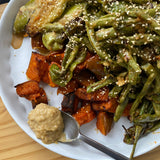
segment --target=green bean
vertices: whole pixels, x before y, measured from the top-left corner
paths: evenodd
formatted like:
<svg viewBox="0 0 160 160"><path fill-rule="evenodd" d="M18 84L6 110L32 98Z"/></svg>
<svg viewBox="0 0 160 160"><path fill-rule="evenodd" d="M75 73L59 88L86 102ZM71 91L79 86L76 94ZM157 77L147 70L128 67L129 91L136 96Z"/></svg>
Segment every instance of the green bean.
<svg viewBox="0 0 160 160"><path fill-rule="evenodd" d="M65 54L62 62L62 66L63 70L67 69L71 62L72 60L73 62L74 58L78 52L79 44L78 45L79 41L78 43L79 39L77 37L73 36L74 37L71 37L68 43L64 52ZM72 56L69 54L72 53Z"/></svg>
<svg viewBox="0 0 160 160"><path fill-rule="evenodd" d="M135 125L132 126L127 129L123 126L122 126L125 130L125 135L123 141L128 144L134 144L134 142L135 138L134 140L135 132Z"/></svg>
<svg viewBox="0 0 160 160"><path fill-rule="evenodd" d="M119 99L119 103L122 103L126 98L131 89L131 84L129 84L125 86L123 90Z"/></svg>
<svg viewBox="0 0 160 160"><path fill-rule="evenodd" d="M90 22L89 26L90 28L94 28L97 29L95 28L109 27L113 26L115 22L116 18L115 16L111 16L107 17L103 17L91 22Z"/></svg>
<svg viewBox="0 0 160 160"><path fill-rule="evenodd" d="M120 118L122 115L124 110L127 105L129 100L128 96L127 96L131 88L131 85L129 84L125 86L123 90L119 99L119 103L120 103L116 109L116 111L114 117L114 121L117 122Z"/></svg>
<svg viewBox="0 0 160 160"><path fill-rule="evenodd" d="M143 12L144 15L144 13L149 15L150 16L154 17L156 15L157 9L156 7L154 8L149 9L151 8L148 9L143 9L143 10L140 8L133 8L133 7L130 9L126 9L126 13L128 16L136 18L137 16L137 12Z"/></svg>
<svg viewBox="0 0 160 160"><path fill-rule="evenodd" d="M154 114L155 112L152 104L148 107L149 109L148 110L148 114Z"/></svg>
<svg viewBox="0 0 160 160"><path fill-rule="evenodd" d="M125 24L128 28L128 26L132 26L133 28L134 24L141 22L140 21L140 19L136 17L137 18L133 18L131 17L127 16L123 19L125 20L119 23Z"/></svg>
<svg viewBox="0 0 160 160"><path fill-rule="evenodd" d="M71 64L70 71L71 72L73 73L74 70L78 64L82 63L85 59L86 55L86 51L87 51L85 47L82 47L84 48L80 48L82 49L80 50L78 55L77 56L76 60Z"/></svg>
<svg viewBox="0 0 160 160"><path fill-rule="evenodd" d="M116 13L125 12L126 8L130 5L129 4L123 1L117 1L119 2L115 1L117 2L113 1L113 3L111 0L111 3L107 1L104 1L102 4L104 10L108 13Z"/></svg>
<svg viewBox="0 0 160 160"><path fill-rule="evenodd" d="M134 138L135 136L134 141L133 147L130 157L130 159L133 159L133 157L137 143L137 142L141 135L143 129L142 126L138 125L136 125L135 130L135 134Z"/></svg>
<svg viewBox="0 0 160 160"><path fill-rule="evenodd" d="M138 93L129 93L128 96L129 98L134 100L135 98L136 100L137 94Z"/></svg>
<svg viewBox="0 0 160 160"><path fill-rule="evenodd" d="M117 122L120 118L122 116L123 112L126 107L128 103L129 99L130 98L126 97L123 102L118 105L116 109L116 111L114 117L114 121Z"/></svg>
<svg viewBox="0 0 160 160"><path fill-rule="evenodd" d="M60 80L61 71L59 67L55 64L52 64L50 68L49 73L51 77L51 80L56 84L61 86L65 86L64 82L61 78Z"/></svg>
<svg viewBox="0 0 160 160"><path fill-rule="evenodd" d="M115 44L120 44L118 45L122 44L126 44L126 43L131 45L138 46L146 45L147 44L160 41L160 36L149 34L134 34L136 35L125 37L125 36L117 38L117 39L112 40L112 43Z"/></svg>
<svg viewBox="0 0 160 160"><path fill-rule="evenodd" d="M116 98L121 91L123 87L121 86L119 86L115 85L111 91L109 93L109 97L112 98Z"/></svg>
<svg viewBox="0 0 160 160"><path fill-rule="evenodd" d="M146 129L144 135L145 133L145 135L154 131L160 128L160 121L156 122L156 123L152 128Z"/></svg>
<svg viewBox="0 0 160 160"><path fill-rule="evenodd" d="M158 94L154 94L147 96L147 99L155 103L156 103L160 104L160 95Z"/></svg>
<svg viewBox="0 0 160 160"><path fill-rule="evenodd" d="M63 76L63 81L65 81L65 85L71 80L73 76L73 72L77 65L81 63L85 60L86 54L86 49L84 46L83 49L78 53L80 54L70 66L69 71L68 70L65 76Z"/></svg>
<svg viewBox="0 0 160 160"><path fill-rule="evenodd" d="M59 42L54 42L52 46L52 49L50 50L55 51L59 51L63 50L64 47L63 44L57 43Z"/></svg>
<svg viewBox="0 0 160 160"><path fill-rule="evenodd" d="M127 2L135 3L140 4L145 4L150 0L124 0Z"/></svg>
<svg viewBox="0 0 160 160"><path fill-rule="evenodd" d="M135 72L135 70L133 68L129 67L128 68L128 82L132 84L132 85L136 85L139 77L139 73Z"/></svg>
<svg viewBox="0 0 160 160"><path fill-rule="evenodd" d="M51 32L52 31L60 33L58 32L62 33L64 30L64 25L62 25L62 24L58 22L53 22L55 23L48 23L43 26L42 31L45 32Z"/></svg>
<svg viewBox="0 0 160 160"><path fill-rule="evenodd" d="M149 75L153 73L156 75L156 73L155 69L150 63L146 63L146 64L141 66L141 68L145 71L147 75Z"/></svg>
<svg viewBox="0 0 160 160"><path fill-rule="evenodd" d="M130 110L130 114L133 119L134 112L140 103L142 99L147 93L147 92L150 87L152 83L155 78L156 75L153 73L151 74L150 75L147 79L147 80L144 85L142 89L138 95L132 106Z"/></svg>
<svg viewBox="0 0 160 160"><path fill-rule="evenodd" d="M91 85L87 87L87 91L88 93L93 92L96 90L109 85L115 82L115 80L112 76L108 75L109 76L106 76L101 80L92 84Z"/></svg>
<svg viewBox="0 0 160 160"><path fill-rule="evenodd" d="M132 36L136 31L136 29L138 25L136 23L134 28L132 25L128 26L123 24L121 25L115 26L115 28L120 38L122 35L122 37L125 36L129 37L127 36Z"/></svg>
<svg viewBox="0 0 160 160"><path fill-rule="evenodd" d="M107 60L106 61L112 62L112 60L110 55L106 53L107 52L101 49L103 48L101 48L99 43L95 40L94 35L94 30L89 28L88 25L86 25L87 35L91 44L100 58L103 60Z"/></svg>
<svg viewBox="0 0 160 160"><path fill-rule="evenodd" d="M70 65L74 60L76 56L78 53L78 49L80 48L76 45L73 49L71 53L69 53L69 57L66 58L66 61L63 61L62 64L62 70L67 70Z"/></svg>
<svg viewBox="0 0 160 160"><path fill-rule="evenodd" d="M154 92L155 94L159 94L160 92L160 72L158 68L156 67L154 67L156 75L155 81L155 85L153 93Z"/></svg>
<svg viewBox="0 0 160 160"><path fill-rule="evenodd" d="M86 3L78 3L76 4L75 4L67 9L62 18L60 18L58 22L62 24L62 25L66 25L65 24L70 22L71 20L77 18L75 17L80 17L83 13L84 8L86 5Z"/></svg>
<svg viewBox="0 0 160 160"><path fill-rule="evenodd" d="M138 117L134 119L134 123L141 123L154 122L160 120L160 116L159 116L155 114L146 114L148 113L144 114L140 116L138 116Z"/></svg>
<svg viewBox="0 0 160 160"><path fill-rule="evenodd" d="M118 65L124 68L128 69L128 65L125 63L124 62L124 61L120 54L118 54L117 57L117 61L116 61Z"/></svg>
<svg viewBox="0 0 160 160"><path fill-rule="evenodd" d="M114 28L112 26L111 28L103 29L98 30L96 33L96 40L98 41L105 40L111 38L116 38L117 36L117 34Z"/></svg>
<svg viewBox="0 0 160 160"><path fill-rule="evenodd" d="M159 78L160 74L159 70L155 67L154 67L149 63L146 64L141 67L149 74L153 73L157 76L155 78L155 82L154 86L155 84L153 91L152 90L153 94L159 94L160 92L160 83L159 85L160 77Z"/></svg>
<svg viewBox="0 0 160 160"><path fill-rule="evenodd" d="M129 82L134 85L137 83L137 80L141 72L142 72L140 67L138 63L136 62L132 56L130 51L125 49L120 49L119 54L122 59L128 64L128 69L129 73L128 78L129 78Z"/></svg>
<svg viewBox="0 0 160 160"><path fill-rule="evenodd" d="M140 113L139 114L140 116L144 114L146 111L149 105L149 101L145 100L144 100L141 106Z"/></svg>
<svg viewBox="0 0 160 160"><path fill-rule="evenodd" d="M157 60L157 68L160 69L160 60Z"/></svg>
<svg viewBox="0 0 160 160"><path fill-rule="evenodd" d="M55 51L64 49L63 48L63 43L65 39L66 38L62 36L64 35L58 33L52 32L46 32L48 33L44 33L42 36L42 41L45 47L50 50Z"/></svg>
<svg viewBox="0 0 160 160"><path fill-rule="evenodd" d="M160 104L156 103L152 101L153 107L155 112L157 116L160 116Z"/></svg>
<svg viewBox="0 0 160 160"><path fill-rule="evenodd" d="M149 27L151 30L155 32L159 35L160 35L160 24L158 24L158 22L150 16L147 14L146 14L142 11L137 11L136 15L147 22L148 22L150 27Z"/></svg>
<svg viewBox="0 0 160 160"><path fill-rule="evenodd" d="M90 51L88 52L94 53L94 50L87 36L84 36L83 39L83 41L82 41L88 49Z"/></svg>
<svg viewBox="0 0 160 160"><path fill-rule="evenodd" d="M135 72L139 74L142 72L140 67L138 63L136 62L132 56L131 51L130 51L126 49L120 49L119 53L120 53L121 58L127 63L129 64L127 65L134 69Z"/></svg>

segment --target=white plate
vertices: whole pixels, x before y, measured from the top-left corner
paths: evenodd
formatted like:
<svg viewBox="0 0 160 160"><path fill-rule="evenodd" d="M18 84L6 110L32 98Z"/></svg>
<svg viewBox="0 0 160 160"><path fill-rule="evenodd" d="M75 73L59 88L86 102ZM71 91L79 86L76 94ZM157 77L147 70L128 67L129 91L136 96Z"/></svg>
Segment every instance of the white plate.
<svg viewBox="0 0 160 160"><path fill-rule="evenodd" d="M21 48L15 51L10 45L12 36L12 27L15 16L21 5L25 4L28 0L11 0L4 13L1 19L0 26L0 38L1 36L0 45L0 95L7 109L18 125L31 137L37 142L50 150L60 154L64 156L69 157L74 159L89 160L107 160L111 159L106 155L102 153L80 141L75 142L70 144L62 144L62 143L46 145L36 138L34 134L27 124L27 115L31 109L31 103L23 98L19 98L16 93L14 86L20 83L27 81L25 73L30 59L31 54L31 50L30 39L26 38ZM129 128L130 124L126 118L121 118L119 122L115 124L111 132L107 136L103 136L101 133L97 132L95 124L95 120L87 124L82 127L83 132L88 136L118 152L125 155L129 157L132 149L132 145L128 145L123 143L124 131L122 128L122 124ZM136 156L140 155L147 152L156 147L160 144L160 139L159 128L156 132L152 133L145 137L140 139L137 145L135 155ZM49 104L59 107L63 96L56 96L56 89L51 88L46 85L42 84L50 100Z"/></svg>

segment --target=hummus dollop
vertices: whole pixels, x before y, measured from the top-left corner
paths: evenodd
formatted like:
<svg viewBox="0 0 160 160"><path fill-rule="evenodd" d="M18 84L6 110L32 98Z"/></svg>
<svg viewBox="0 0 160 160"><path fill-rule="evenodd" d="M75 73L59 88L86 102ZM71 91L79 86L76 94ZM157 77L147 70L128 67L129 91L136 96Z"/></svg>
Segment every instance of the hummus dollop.
<svg viewBox="0 0 160 160"><path fill-rule="evenodd" d="M65 135L63 131L64 130L64 126L63 119L61 113L58 108L51 106L50 106L46 104L42 103L40 104L39 104L29 113L28 118L28 123L30 127L34 132L36 135L36 137L42 140L42 142L47 144L54 143L60 141L65 141Z"/></svg>

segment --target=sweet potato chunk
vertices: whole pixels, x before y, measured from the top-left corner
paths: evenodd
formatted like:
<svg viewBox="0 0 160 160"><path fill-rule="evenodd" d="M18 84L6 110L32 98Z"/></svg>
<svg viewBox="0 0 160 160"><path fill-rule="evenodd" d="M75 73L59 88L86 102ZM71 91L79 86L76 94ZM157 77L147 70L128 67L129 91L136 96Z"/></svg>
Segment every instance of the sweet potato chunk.
<svg viewBox="0 0 160 160"><path fill-rule="evenodd" d="M92 57L92 54L88 52L87 53L86 57L84 61L84 62L81 63L77 65L74 71L74 72L78 73L82 71L82 70L86 68L86 63L88 59Z"/></svg>
<svg viewBox="0 0 160 160"><path fill-rule="evenodd" d="M47 96L45 92L41 87L39 92L40 94L40 96L34 97L36 98L31 101L32 103L32 107L35 108L36 106L37 105L41 103L49 104L48 103L48 101Z"/></svg>
<svg viewBox="0 0 160 160"><path fill-rule="evenodd" d="M19 84L14 87L16 87L16 91L19 96L21 97L25 97L30 100L30 97L32 97L32 95L39 94L40 89L39 84L35 81L29 81L27 82L26 82Z"/></svg>
<svg viewBox="0 0 160 160"><path fill-rule="evenodd" d="M115 108L119 105L118 104L117 99L113 98L108 101L106 102L93 102L92 105L93 110L98 111L106 111L112 108L112 107Z"/></svg>
<svg viewBox="0 0 160 160"><path fill-rule="evenodd" d="M94 56L90 58L86 61L86 68L88 69L95 74L98 79L100 79L106 75L104 71L104 67L100 62L99 56L97 55Z"/></svg>
<svg viewBox="0 0 160 160"><path fill-rule="evenodd" d="M48 55L46 59L47 59L47 62L52 63L50 62L55 62L59 64L61 64L64 57L64 53L52 53Z"/></svg>
<svg viewBox="0 0 160 160"><path fill-rule="evenodd" d="M49 52L47 48L43 45L42 39L42 35L41 34L37 34L37 35L31 38L32 49L36 50L42 53L46 53Z"/></svg>
<svg viewBox="0 0 160 160"><path fill-rule="evenodd" d="M72 115L76 120L79 124L80 126L93 120L96 116L96 115L92 109L90 104L84 104L86 105L82 106L82 108L78 109L78 111L74 114Z"/></svg>
<svg viewBox="0 0 160 160"><path fill-rule="evenodd" d="M131 107L132 107L132 103L129 103L126 107L123 113L123 116L127 116L125 117L129 116Z"/></svg>
<svg viewBox="0 0 160 160"><path fill-rule="evenodd" d="M123 116L127 116L125 117L129 116L130 108L131 110L132 103L129 103L126 107L123 113ZM107 111L111 113L115 113L117 106L116 105L112 107L107 110Z"/></svg>
<svg viewBox="0 0 160 160"><path fill-rule="evenodd" d="M60 87L59 85L57 92L58 95L59 93L64 95L67 94L68 94L75 91L78 87L78 85L76 81L75 80L71 80L65 87Z"/></svg>
<svg viewBox="0 0 160 160"><path fill-rule="evenodd" d="M91 75L91 72L87 70L82 70L84 71L79 72L81 73L75 74L74 79L78 82L80 86L85 87L89 86L90 85L95 82L95 77L92 73Z"/></svg>
<svg viewBox="0 0 160 160"><path fill-rule="evenodd" d="M108 101L108 97L109 89L107 88L102 88L98 90L94 91L96 92L87 93L86 89L84 88L79 88L75 91L75 95L79 98L87 101Z"/></svg>
<svg viewBox="0 0 160 160"><path fill-rule="evenodd" d="M81 106L81 101L76 95L73 103L73 113L76 113Z"/></svg>
<svg viewBox="0 0 160 160"><path fill-rule="evenodd" d="M34 81L30 80L32 81L29 81L19 84L14 87L16 87L16 91L19 96L22 97L23 97L31 101L34 108L37 104L41 103L45 103L47 104L48 102L46 94L44 90L42 89L44 88L40 88L38 82Z"/></svg>
<svg viewBox="0 0 160 160"><path fill-rule="evenodd" d="M46 83L49 83L49 79L48 74L49 70L48 69L49 65L46 61L46 57L37 53L33 52L32 53L28 69L27 70L26 74L29 79L34 80L38 82L42 81L41 80Z"/></svg>
<svg viewBox="0 0 160 160"><path fill-rule="evenodd" d="M107 135L110 131L112 126L113 120L113 115L112 114L101 111L100 111L97 116L97 123L96 121L97 130L98 128L103 135Z"/></svg>
<svg viewBox="0 0 160 160"><path fill-rule="evenodd" d="M74 112L74 106L75 94L74 93L70 93L66 95L64 95L63 100L61 104L62 108L62 111L66 112L70 114L73 114Z"/></svg>

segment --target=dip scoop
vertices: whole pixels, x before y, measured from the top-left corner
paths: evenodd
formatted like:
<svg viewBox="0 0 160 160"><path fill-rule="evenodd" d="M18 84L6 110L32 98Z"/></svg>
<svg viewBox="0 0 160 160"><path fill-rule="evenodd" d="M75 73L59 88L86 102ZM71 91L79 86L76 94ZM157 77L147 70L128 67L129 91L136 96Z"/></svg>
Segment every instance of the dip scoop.
<svg viewBox="0 0 160 160"><path fill-rule="evenodd" d="M79 125L73 117L67 113L66 113L62 111L61 112L63 118L64 124L64 132L66 136L66 140L65 143L68 142L72 142L79 139L88 144L104 153L117 160L129 160L129 158L109 148L101 144L90 138L86 136L80 132L80 128Z"/></svg>

